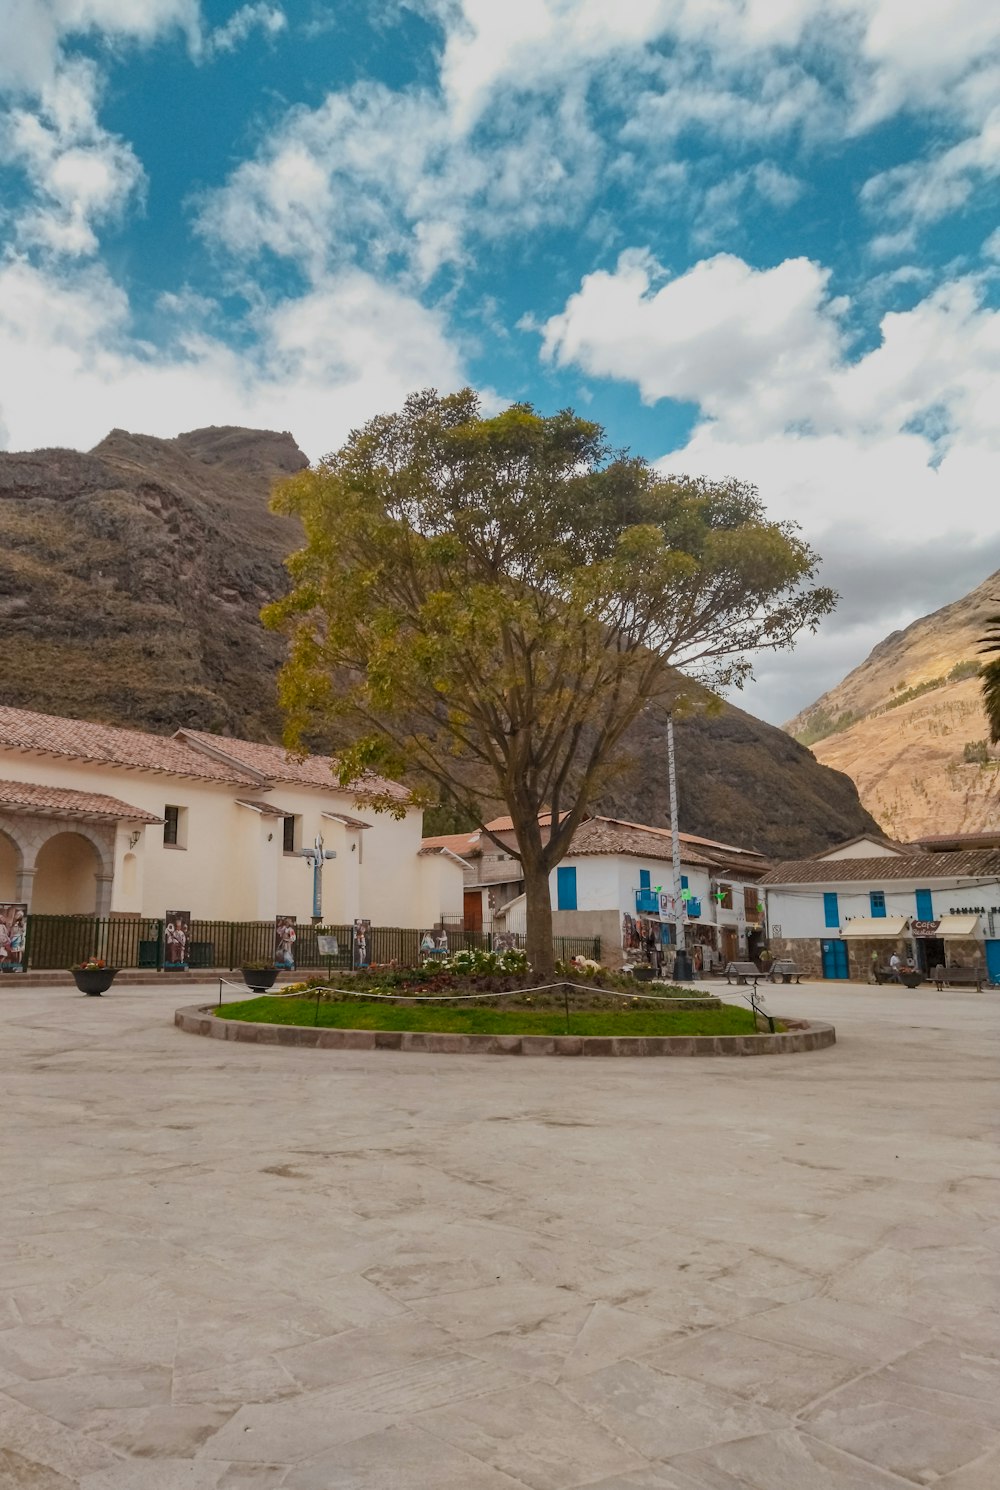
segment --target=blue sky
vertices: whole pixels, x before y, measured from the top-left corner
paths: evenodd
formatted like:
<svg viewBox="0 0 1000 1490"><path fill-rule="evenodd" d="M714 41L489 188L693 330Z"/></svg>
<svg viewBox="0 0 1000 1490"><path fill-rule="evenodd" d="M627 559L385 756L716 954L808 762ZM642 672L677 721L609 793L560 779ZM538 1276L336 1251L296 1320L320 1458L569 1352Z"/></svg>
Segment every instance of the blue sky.
<svg viewBox="0 0 1000 1490"><path fill-rule="evenodd" d="M773 513L799 521L843 598L836 616L790 658L762 658L745 705L777 721L813 700L888 631L962 593L1000 565L1000 307L1000 11L986 0L572 0L8 0L0 12L0 338L0 444L93 446L113 425L166 436L208 422L289 428L313 458L336 446L352 426L422 386L476 385L490 408L517 397L548 411L571 403L663 469L755 480Z"/></svg>

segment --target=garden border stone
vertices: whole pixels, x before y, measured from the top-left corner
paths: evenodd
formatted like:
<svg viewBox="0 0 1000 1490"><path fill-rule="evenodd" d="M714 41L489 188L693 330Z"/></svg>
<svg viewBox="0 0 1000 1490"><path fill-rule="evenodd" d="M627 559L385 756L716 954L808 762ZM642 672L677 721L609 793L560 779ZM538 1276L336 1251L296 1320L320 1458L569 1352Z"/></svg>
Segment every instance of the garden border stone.
<svg viewBox="0 0 1000 1490"><path fill-rule="evenodd" d="M249 1043L336 1050L387 1050L441 1054L474 1054L540 1056L639 1057L734 1056L805 1053L832 1046L836 1041L835 1028L829 1024L775 1015L788 1027L784 1033L747 1035L647 1037L635 1036L516 1035L439 1033L424 1031L395 1031L264 1024L222 1018L213 1014L213 1004L180 1008L175 1012L174 1023L182 1031L207 1037Z"/></svg>

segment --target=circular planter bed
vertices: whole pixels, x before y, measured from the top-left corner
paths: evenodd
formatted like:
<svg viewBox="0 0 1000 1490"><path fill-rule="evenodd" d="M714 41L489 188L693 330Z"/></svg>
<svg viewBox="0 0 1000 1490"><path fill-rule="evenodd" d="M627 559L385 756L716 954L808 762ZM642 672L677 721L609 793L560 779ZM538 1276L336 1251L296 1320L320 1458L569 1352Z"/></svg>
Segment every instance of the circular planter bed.
<svg viewBox="0 0 1000 1490"><path fill-rule="evenodd" d="M80 992L88 996L99 996L106 992L111 986L117 973L118 968L95 968L91 969L72 969L72 975Z"/></svg>
<svg viewBox="0 0 1000 1490"><path fill-rule="evenodd" d="M381 1025L365 1027L364 1005L353 1006L353 1021L331 1012L339 1007L310 1004L295 1023L288 1016L298 1012L286 1006L279 1017L283 1022L252 1018L252 1000L243 1006L225 1006L220 1012L211 1006L195 1006L175 1012L175 1023L182 1031L221 1039L324 1049L421 1051L459 1054L558 1055L558 1056L695 1056L797 1053L827 1047L836 1041L833 1026L786 1019L780 1021L787 1027L775 1034L753 1033L752 1026L741 1033L627 1033L628 1021L624 1015L614 1019L610 1027L622 1033L584 1034L588 1016L572 1015L570 1033L559 1033L536 1024L537 1033L531 1032L530 1015L516 1020L511 1011L503 1011L515 1021L507 1030L500 1027L482 1031L455 1030L452 1010L441 1011L440 1024L452 1023L453 1029L406 1028L403 1018L384 1019L387 1011L383 1008ZM326 1021L313 1023L322 1009ZM396 1007L392 1014L399 1016L405 1012ZM706 1011L705 1020L719 1011ZM427 1020L429 1011L418 1011Z"/></svg>

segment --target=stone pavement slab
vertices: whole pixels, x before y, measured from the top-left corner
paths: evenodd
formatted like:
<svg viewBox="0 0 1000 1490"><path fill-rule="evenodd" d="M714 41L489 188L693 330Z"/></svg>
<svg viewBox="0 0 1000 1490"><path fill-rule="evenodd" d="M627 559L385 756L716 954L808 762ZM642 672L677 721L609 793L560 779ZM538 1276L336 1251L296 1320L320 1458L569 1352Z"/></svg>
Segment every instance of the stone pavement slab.
<svg viewBox="0 0 1000 1490"><path fill-rule="evenodd" d="M774 991L776 1010L834 1022L838 1046L809 1055L718 1061L512 1061L499 1057L301 1050L194 1039L172 1027L176 990L118 987L104 1000L3 983L5 1113L0 1158L0 1486L14 1490L640 1490L990 1490L1000 1483L1000 1172L995 1145L998 995L814 985Z"/></svg>

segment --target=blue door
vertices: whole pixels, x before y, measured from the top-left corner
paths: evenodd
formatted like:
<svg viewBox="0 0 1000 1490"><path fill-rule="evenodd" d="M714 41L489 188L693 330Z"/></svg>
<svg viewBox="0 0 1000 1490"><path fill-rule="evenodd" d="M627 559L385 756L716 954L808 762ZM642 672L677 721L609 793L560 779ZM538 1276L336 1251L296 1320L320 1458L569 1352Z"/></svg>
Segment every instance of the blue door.
<svg viewBox="0 0 1000 1490"><path fill-rule="evenodd" d="M821 942L822 956L822 974L825 979L847 979L849 975L848 954L847 944L839 939Z"/></svg>
<svg viewBox="0 0 1000 1490"><path fill-rule="evenodd" d="M987 971L990 979L994 984L1000 984L1000 940L990 940L985 942Z"/></svg>

